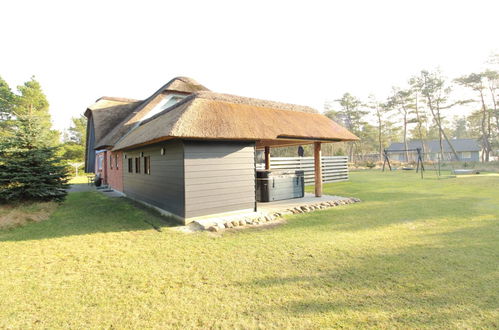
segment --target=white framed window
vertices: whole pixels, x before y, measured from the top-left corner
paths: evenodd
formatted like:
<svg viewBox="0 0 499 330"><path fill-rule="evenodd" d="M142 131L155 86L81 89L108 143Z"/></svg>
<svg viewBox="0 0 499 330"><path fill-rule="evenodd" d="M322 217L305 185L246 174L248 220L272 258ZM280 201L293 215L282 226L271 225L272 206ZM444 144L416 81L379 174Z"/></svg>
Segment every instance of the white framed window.
<svg viewBox="0 0 499 330"><path fill-rule="evenodd" d="M167 95L163 97L163 99L159 101L160 102L141 119L145 120L152 117L153 116L170 107L181 101L181 100L185 98L185 95L175 94L170 94L172 95Z"/></svg>
<svg viewBox="0 0 499 330"><path fill-rule="evenodd" d="M462 158L465 159L471 159L471 152L462 152L461 155Z"/></svg>

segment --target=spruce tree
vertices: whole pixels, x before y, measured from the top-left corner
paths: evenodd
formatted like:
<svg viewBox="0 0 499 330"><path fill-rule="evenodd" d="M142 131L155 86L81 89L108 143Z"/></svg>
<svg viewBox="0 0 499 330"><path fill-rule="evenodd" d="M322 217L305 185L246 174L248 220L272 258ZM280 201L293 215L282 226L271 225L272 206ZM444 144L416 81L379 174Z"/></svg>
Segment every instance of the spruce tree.
<svg viewBox="0 0 499 330"><path fill-rule="evenodd" d="M11 90L7 82L0 77L0 140L12 134L12 132L10 128L11 120L13 116L14 107L17 101L16 96Z"/></svg>
<svg viewBox="0 0 499 330"><path fill-rule="evenodd" d="M14 110L15 116L32 116L36 118L40 130L39 134L39 138L43 139L49 146L56 146L60 144L58 131L52 129L51 116L49 110L49 103L45 94L44 93L40 84L33 76L31 79L23 84L17 87L19 95Z"/></svg>
<svg viewBox="0 0 499 330"><path fill-rule="evenodd" d="M67 171L65 166L60 163L61 159L56 156L56 148L48 146L46 139L43 139L44 128L32 113L17 116L15 129L17 134L0 142L0 202L35 201L63 201L66 195L68 186Z"/></svg>

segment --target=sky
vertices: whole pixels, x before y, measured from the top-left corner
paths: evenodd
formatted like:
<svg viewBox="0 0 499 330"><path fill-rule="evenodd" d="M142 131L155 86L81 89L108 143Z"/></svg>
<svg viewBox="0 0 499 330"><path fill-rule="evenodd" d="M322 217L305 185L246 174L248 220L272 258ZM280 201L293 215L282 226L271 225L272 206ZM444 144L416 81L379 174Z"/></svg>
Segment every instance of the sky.
<svg viewBox="0 0 499 330"><path fill-rule="evenodd" d="M193 78L213 91L311 106L322 111L325 101L337 99L347 91L365 100L371 93L382 99L388 96L393 86L403 86L409 77L424 69L440 69L447 77L452 78L483 69L490 54L499 53L499 27L497 20L499 1L476 0L472 1L383 1L257 1L147 1L54 1L5 0L0 2L0 74L13 88L34 76L39 80L48 98L54 127L62 130L69 126L71 117L79 115L100 96L111 96L144 99L175 76L187 76Z"/></svg>

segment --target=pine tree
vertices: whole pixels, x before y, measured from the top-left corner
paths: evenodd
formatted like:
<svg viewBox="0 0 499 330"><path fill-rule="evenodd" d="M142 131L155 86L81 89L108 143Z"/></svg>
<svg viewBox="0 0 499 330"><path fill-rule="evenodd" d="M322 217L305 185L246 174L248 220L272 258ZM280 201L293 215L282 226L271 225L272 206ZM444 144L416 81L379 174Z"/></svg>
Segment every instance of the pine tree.
<svg viewBox="0 0 499 330"><path fill-rule="evenodd" d="M40 129L39 138L45 141L49 146L56 146L60 144L59 138L60 138L58 131L52 129L51 116L49 110L49 103L45 95L39 82L33 77L30 78L32 79L17 87L19 94L14 111L16 116L24 116L29 115L35 117Z"/></svg>
<svg viewBox="0 0 499 330"><path fill-rule="evenodd" d="M16 96L11 90L7 82L0 77L0 138L4 138L12 133L9 126L13 115L13 111L16 100Z"/></svg>
<svg viewBox="0 0 499 330"><path fill-rule="evenodd" d="M7 139L0 144L0 202L33 201L63 201L67 193L67 170L65 166L60 164L61 159L55 156L55 148L49 146L46 140L42 139L44 128L32 113L17 116L15 135Z"/></svg>

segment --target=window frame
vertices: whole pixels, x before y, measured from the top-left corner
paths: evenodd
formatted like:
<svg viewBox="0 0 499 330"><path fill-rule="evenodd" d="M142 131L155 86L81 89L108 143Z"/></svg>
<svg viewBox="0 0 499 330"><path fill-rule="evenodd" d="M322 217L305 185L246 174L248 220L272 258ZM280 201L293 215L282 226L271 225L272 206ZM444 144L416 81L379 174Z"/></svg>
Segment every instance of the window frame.
<svg viewBox="0 0 499 330"><path fill-rule="evenodd" d="M149 175L151 174L151 163L150 156L145 156L143 157L144 161L144 174Z"/></svg>
<svg viewBox="0 0 499 330"><path fill-rule="evenodd" d="M470 151L465 151L461 153L461 157L464 159L471 159L472 157L472 152Z"/></svg>
<svg viewBox="0 0 499 330"><path fill-rule="evenodd" d="M140 157L135 157L135 172L136 174L140 174L141 172L141 170Z"/></svg>
<svg viewBox="0 0 499 330"><path fill-rule="evenodd" d="M129 157L131 158L128 158L128 173L133 173L133 158Z"/></svg>

